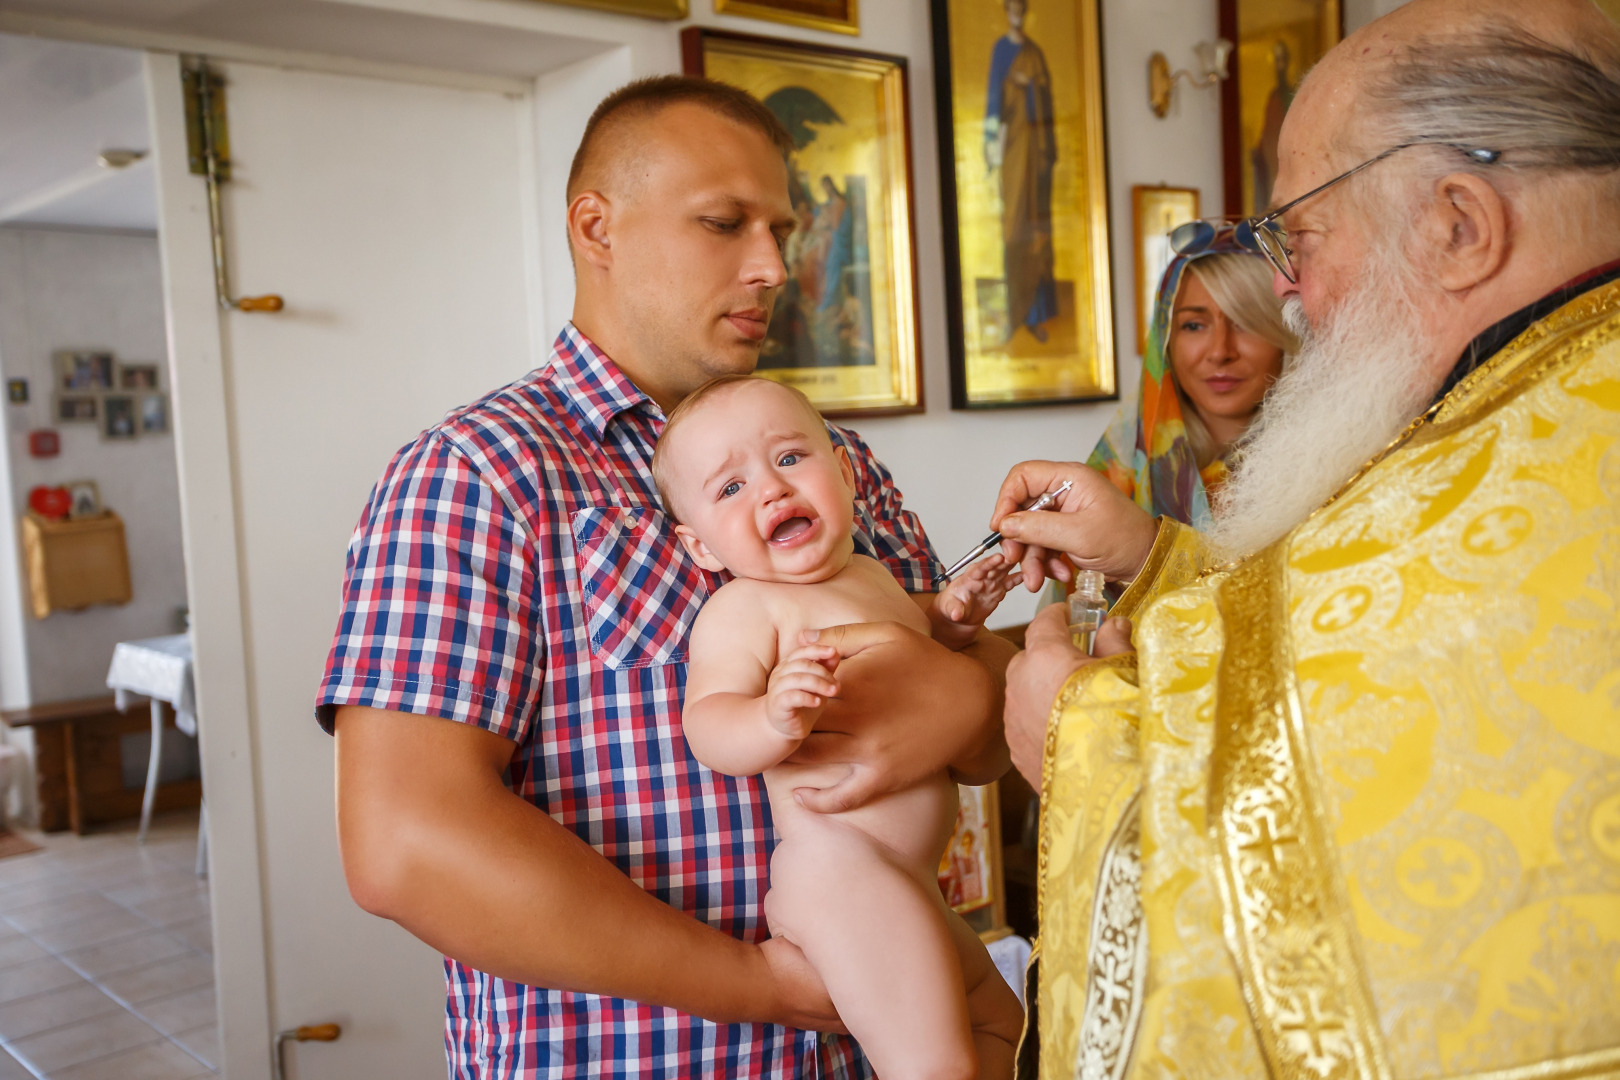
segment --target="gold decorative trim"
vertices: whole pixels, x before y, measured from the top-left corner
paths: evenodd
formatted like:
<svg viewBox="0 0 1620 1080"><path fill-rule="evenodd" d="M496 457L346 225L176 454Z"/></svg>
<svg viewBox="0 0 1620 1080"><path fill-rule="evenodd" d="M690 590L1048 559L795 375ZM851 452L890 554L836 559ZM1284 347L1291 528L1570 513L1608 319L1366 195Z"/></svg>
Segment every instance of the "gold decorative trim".
<svg viewBox="0 0 1620 1080"><path fill-rule="evenodd" d="M1110 614L1130 618L1157 596L1190 582L1203 567L1201 538L1197 531L1170 518L1161 516L1158 520L1158 531L1142 568L1111 609ZM1177 574L1184 567L1186 572L1184 578Z"/></svg>
<svg viewBox="0 0 1620 1080"><path fill-rule="evenodd" d="M1600 341L1589 340L1592 336L1613 338L1620 329L1620 322L1611 319L1620 312L1620 281L1615 281L1579 296L1531 326L1480 367L1461 380L1446 397L1434 416L1437 429L1465 417L1472 420L1479 412L1512 396L1516 391L1535 382L1546 369L1574 356L1587 356ZM1584 333L1569 339L1570 329L1587 322L1595 323ZM1544 353L1539 348L1551 339L1557 339L1559 347Z"/></svg>
<svg viewBox="0 0 1620 1080"><path fill-rule="evenodd" d="M1208 816L1220 863L1217 875L1224 900L1226 937L1237 964L1244 994L1272 1080L1389 1080L1391 1073L1353 927L1352 914L1317 791L1294 674L1285 589L1287 539L1239 565L1216 594L1227 634L1219 669Z"/></svg>
<svg viewBox="0 0 1620 1080"><path fill-rule="evenodd" d="M621 14L672 21L689 17L688 0L545 0L548 2Z"/></svg>
<svg viewBox="0 0 1620 1080"><path fill-rule="evenodd" d="M1080 1030L1076 1075L1084 1080L1124 1080L1134 1056L1145 997L1148 959L1146 918L1141 899L1142 875L1140 805L1142 797L1140 787L1127 803L1100 860L1097 892L1093 901L1089 936L1085 1004Z"/></svg>
<svg viewBox="0 0 1620 1080"><path fill-rule="evenodd" d="M844 0L843 5L824 5L828 7L842 6L844 14L819 14L807 9L813 5L800 4L788 6L766 0L714 0L715 14L743 16L797 26L858 36L860 32L858 0Z"/></svg>
<svg viewBox="0 0 1620 1080"><path fill-rule="evenodd" d="M1117 742L1127 737L1134 748L1134 724L1083 734L1097 720L1114 711L1095 696L1103 682L1112 696L1134 692L1136 654L1123 654L1086 663L1071 675L1057 694L1047 722L1042 753L1040 785L1041 808L1038 849L1036 958L1044 956L1046 942L1060 946L1051 961L1041 960L1029 1009L1039 1016L1030 1026L1044 1060L1055 1062L1075 1057L1085 1012L1078 997L1062 1006L1052 997L1054 979L1084 989L1093 952L1090 939L1094 898L1091 875L1077 869L1076 859L1106 865L1105 848L1116 835L1120 809L1139 793L1139 765ZM1054 866L1061 868L1059 881L1053 882ZM1105 746L1090 745L1099 736Z"/></svg>

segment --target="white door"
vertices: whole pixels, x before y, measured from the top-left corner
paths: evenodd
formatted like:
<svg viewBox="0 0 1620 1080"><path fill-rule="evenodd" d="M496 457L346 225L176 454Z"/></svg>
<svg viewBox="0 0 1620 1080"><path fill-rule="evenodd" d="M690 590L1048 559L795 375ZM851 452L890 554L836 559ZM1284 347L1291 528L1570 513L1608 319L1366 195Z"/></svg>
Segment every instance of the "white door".
<svg viewBox="0 0 1620 1080"><path fill-rule="evenodd" d="M346 895L334 833L332 743L312 718L312 702L336 619L346 543L372 484L394 451L450 408L474 399L536 365L530 329L535 296L530 101L496 93L225 63L233 178L224 191L233 283L241 293L280 293L288 306L278 315L213 312L202 180L186 174L176 59L149 57L187 549L197 644L205 778L214 847L213 886L226 1070L233 1080L265 1077L272 1031L334 1020L344 1025L338 1043L296 1045L288 1073L299 1080L443 1078L441 961L403 931L360 911Z"/></svg>

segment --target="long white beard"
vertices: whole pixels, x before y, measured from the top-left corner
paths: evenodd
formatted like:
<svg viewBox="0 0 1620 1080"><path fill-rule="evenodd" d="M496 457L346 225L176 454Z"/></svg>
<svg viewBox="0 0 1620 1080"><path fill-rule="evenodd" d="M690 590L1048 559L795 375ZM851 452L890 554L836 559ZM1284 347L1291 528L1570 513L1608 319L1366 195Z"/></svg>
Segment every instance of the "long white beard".
<svg viewBox="0 0 1620 1080"><path fill-rule="evenodd" d="M1228 480L1218 492L1208 537L1228 560L1252 555L1292 530L1332 496L1364 464L1387 445L1425 408L1435 389L1421 371L1434 339L1410 298L1409 277L1391 265L1395 260L1374 258L1355 293L1317 327L1309 326L1297 297L1284 304L1284 319L1302 343L1291 365L1265 397L1260 417L1238 445Z"/></svg>

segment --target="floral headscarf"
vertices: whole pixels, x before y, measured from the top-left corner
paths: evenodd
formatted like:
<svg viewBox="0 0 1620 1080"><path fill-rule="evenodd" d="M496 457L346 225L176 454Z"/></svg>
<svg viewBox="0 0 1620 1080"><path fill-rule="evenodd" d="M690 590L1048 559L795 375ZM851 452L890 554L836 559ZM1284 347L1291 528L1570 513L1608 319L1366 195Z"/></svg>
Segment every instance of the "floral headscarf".
<svg viewBox="0 0 1620 1080"><path fill-rule="evenodd" d="M1215 254L1237 253L1255 255L1236 244L1229 229L1222 229L1208 247L1194 254L1177 256L1167 268L1158 289L1136 406L1124 402L1086 464L1106 474L1117 487L1153 516L1165 516L1201 529L1211 523L1209 492L1219 486L1227 474L1224 462L1217 458L1200 472L1188 437L1168 355L1173 306L1186 268L1196 259Z"/></svg>

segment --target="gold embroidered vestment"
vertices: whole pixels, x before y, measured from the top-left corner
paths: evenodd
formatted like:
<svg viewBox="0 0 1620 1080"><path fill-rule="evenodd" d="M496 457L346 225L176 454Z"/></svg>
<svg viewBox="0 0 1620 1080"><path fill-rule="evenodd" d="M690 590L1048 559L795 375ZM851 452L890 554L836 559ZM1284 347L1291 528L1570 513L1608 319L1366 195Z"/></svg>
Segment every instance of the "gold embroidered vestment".
<svg viewBox="0 0 1620 1080"><path fill-rule="evenodd" d="M1232 569L1210 574L1196 533L1166 522L1147 566L1115 610L1135 618L1137 654L1085 666L1062 690L1049 724L1043 792L1038 998L1043 1077L1512 1078L1620 1076L1620 282L1582 295L1528 330L1454 390L1429 422L1283 540Z"/></svg>

